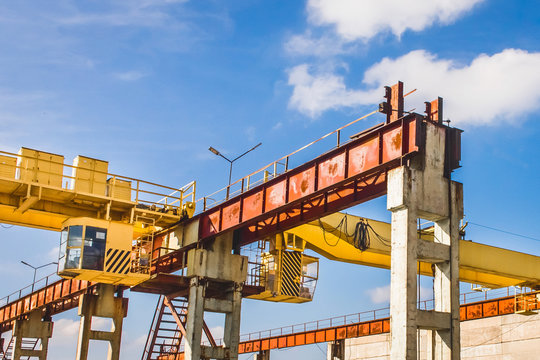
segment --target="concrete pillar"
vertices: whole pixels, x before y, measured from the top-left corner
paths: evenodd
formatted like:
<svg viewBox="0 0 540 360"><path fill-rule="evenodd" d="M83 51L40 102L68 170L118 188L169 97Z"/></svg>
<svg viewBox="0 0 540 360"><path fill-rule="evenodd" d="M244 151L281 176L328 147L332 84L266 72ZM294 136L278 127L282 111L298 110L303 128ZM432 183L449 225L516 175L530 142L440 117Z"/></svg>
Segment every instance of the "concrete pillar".
<svg viewBox="0 0 540 360"><path fill-rule="evenodd" d="M95 340L108 341L109 345L108 360L119 360L123 319L127 314L127 309L128 299L114 296L115 286L107 284L98 284L98 295L90 294L82 294L79 304L80 327L77 348L76 360L87 360L90 340ZM92 320L94 316L108 318L112 320L111 332L95 330L92 330Z"/></svg>
<svg viewBox="0 0 540 360"><path fill-rule="evenodd" d="M231 311L226 313L225 319L224 336L224 346L230 350L230 359L238 359L238 351L240 335L241 301L242 303L242 284L235 283L230 294Z"/></svg>
<svg viewBox="0 0 540 360"><path fill-rule="evenodd" d="M436 221L434 229L435 242L443 244L449 247L450 252L449 261L434 263L434 301L435 311L449 313L451 314L451 325L449 329L440 329L434 331L434 359L450 359L454 360L460 358L460 321L459 290L459 221L462 213L460 195L461 191L460 184L452 182L451 187L449 191L450 201L449 217Z"/></svg>
<svg viewBox="0 0 540 360"><path fill-rule="evenodd" d="M238 359L238 354L242 293L242 285L247 275L247 257L233 254L233 235L230 231L205 244L205 249L193 249L188 254L188 263L187 276L191 277L188 304L188 311L186 321L186 335L184 360L216 359L228 359L233 360ZM225 314L223 346L205 346L201 345L204 316L205 311Z"/></svg>
<svg viewBox="0 0 540 360"><path fill-rule="evenodd" d="M411 206L392 211L391 244L391 299L390 303L392 359L416 359L417 353L417 337L416 311L417 305L417 271L416 256L417 220L415 208Z"/></svg>
<svg viewBox="0 0 540 360"><path fill-rule="evenodd" d="M387 184L388 188L387 207L392 212L391 249L391 295L390 306L391 360L418 359L417 341L418 329L434 330L433 359L440 360L454 360L460 358L459 335L459 245L458 223L463 215L462 194L462 186L445 177L445 128L431 123L427 121L425 151L407 166L403 166L389 171ZM432 263L434 267L434 311L417 310L417 261ZM417 232L417 223L418 217L435 222L435 241L431 242L420 239Z"/></svg>
<svg viewBox="0 0 540 360"><path fill-rule="evenodd" d="M198 277L195 277L190 280L190 286L188 300L188 308L186 322L186 332L184 356L186 360L190 360L194 359L199 360L201 357L201 343L204 315L204 283L202 283Z"/></svg>
<svg viewBox="0 0 540 360"><path fill-rule="evenodd" d="M47 358L48 344L49 339L52 335L53 325L52 321L42 321L42 316L41 311L37 310L30 313L27 319L21 320L16 320L13 329L13 337L15 338L13 350L13 360L20 360L22 356L23 358L35 357L44 360ZM27 338L35 339L36 343L39 340L41 344L40 348L28 349L30 348L23 348L23 339Z"/></svg>

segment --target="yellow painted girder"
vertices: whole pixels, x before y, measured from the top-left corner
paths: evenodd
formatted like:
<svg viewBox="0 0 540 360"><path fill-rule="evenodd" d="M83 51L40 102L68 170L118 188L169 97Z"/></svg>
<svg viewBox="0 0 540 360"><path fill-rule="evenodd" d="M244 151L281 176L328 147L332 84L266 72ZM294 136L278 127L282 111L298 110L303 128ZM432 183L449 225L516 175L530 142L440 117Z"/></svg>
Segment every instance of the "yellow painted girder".
<svg viewBox="0 0 540 360"><path fill-rule="evenodd" d="M540 257L510 250L464 240L460 240L460 280L466 282L482 285L492 288L520 285L534 286L540 284ZM361 219L360 217L336 213L321 219L321 223L315 221L300 226L289 231L302 238L306 241L306 247L329 259L339 261L387 269L390 269L390 247L387 242L378 240L375 236L371 236L369 248L362 252L351 244L348 236L338 231L332 232L322 230L321 224L326 228L336 228L345 216L347 220L347 234L353 234L356 225ZM391 227L389 223L366 219L376 232L384 239L390 240ZM420 274L432 276L431 263L420 262ZM420 236L426 240L433 240L432 236L427 234Z"/></svg>

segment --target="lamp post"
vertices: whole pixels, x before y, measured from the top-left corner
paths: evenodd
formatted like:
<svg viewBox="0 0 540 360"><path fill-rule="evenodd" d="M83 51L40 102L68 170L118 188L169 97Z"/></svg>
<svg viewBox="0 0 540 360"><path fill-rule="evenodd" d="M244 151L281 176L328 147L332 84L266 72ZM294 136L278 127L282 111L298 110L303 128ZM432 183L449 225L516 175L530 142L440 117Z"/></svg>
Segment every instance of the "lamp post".
<svg viewBox="0 0 540 360"><path fill-rule="evenodd" d="M34 269L34 273L32 285L32 293L34 290L34 286L36 278L37 270L44 267L55 264L58 265L58 263L57 262L53 262L36 267L24 261L21 261L21 263Z"/></svg>
<svg viewBox="0 0 540 360"><path fill-rule="evenodd" d="M216 149L210 146L209 149L214 154L223 158L230 163L229 180L229 184L228 182L229 187L231 185L232 175L232 167L234 162L242 157L248 153L254 150L261 145L263 144L261 142L232 160L229 159L222 154ZM227 193L227 197L228 199L228 195Z"/></svg>

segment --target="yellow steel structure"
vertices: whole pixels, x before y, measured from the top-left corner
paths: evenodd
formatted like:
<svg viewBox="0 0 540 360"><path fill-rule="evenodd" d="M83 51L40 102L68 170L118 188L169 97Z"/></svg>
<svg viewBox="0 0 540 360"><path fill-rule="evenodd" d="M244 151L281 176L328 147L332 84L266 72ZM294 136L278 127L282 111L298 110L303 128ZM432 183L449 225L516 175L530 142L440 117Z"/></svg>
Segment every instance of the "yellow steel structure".
<svg viewBox="0 0 540 360"><path fill-rule="evenodd" d="M173 188L141 180L108 173L108 162L77 155L72 165L65 164L63 156L22 147L17 154L0 151L0 219L5 223L57 231L61 231L63 222L72 217L83 217L133 223L140 218L150 219L155 226L166 227L185 217L191 217L195 209L195 181L181 188Z"/></svg>
<svg viewBox="0 0 540 360"><path fill-rule="evenodd" d="M318 277L318 258L304 254L305 244L304 240L290 233L284 237L280 235L276 236L274 240L270 242L270 251L264 252L261 256L261 261L257 271L261 279L261 284L265 287L265 291L249 297L253 299L263 300L277 302L302 303L312 301L315 290Z"/></svg>
<svg viewBox="0 0 540 360"><path fill-rule="evenodd" d="M149 279L153 234L156 230L167 227L183 218L193 216L195 209L195 181L178 189L108 173L108 162L79 155L74 160L72 165L64 164L64 156L22 147L17 154L0 151L0 218L3 223L60 231L61 237L58 274L63 277L102 283L132 286Z"/></svg>
<svg viewBox="0 0 540 360"><path fill-rule="evenodd" d="M328 259L386 269L390 269L390 243L391 225L387 223L373 220L365 219L380 238L372 236L369 246L365 251L361 251L353 245L350 235L354 232L356 224L364 218L340 213L336 213L316 221L311 222L288 231L306 241L306 249L312 250ZM481 285L491 288L521 285L519 286L540 287L540 257L465 240L460 240L460 281ZM419 268L422 275L432 276L431 262L419 262ZM425 232L418 235L423 239L433 241L433 235ZM346 223L346 228L342 225Z"/></svg>
<svg viewBox="0 0 540 360"><path fill-rule="evenodd" d="M145 244L147 257L136 257L133 245L134 227L130 224L87 218L71 218L65 222L61 235L60 253L58 264L58 275L65 278L71 278L101 283L134 286L150 278L150 251L152 244Z"/></svg>

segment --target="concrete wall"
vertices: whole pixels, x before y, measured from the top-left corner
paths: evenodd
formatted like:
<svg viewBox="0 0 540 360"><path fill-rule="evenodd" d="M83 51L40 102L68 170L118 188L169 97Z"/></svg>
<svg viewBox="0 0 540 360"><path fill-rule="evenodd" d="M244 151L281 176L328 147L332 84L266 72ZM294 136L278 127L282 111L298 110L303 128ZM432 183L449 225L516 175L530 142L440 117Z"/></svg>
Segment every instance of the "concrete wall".
<svg viewBox="0 0 540 360"><path fill-rule="evenodd" d="M540 314L529 316L514 314L467 321L461 323L461 360L469 360L476 359L487 360L540 359ZM368 360L390 359L390 334L381 334L346 340L345 359L350 360ZM422 330L419 342L420 359L431 359L431 332Z"/></svg>

